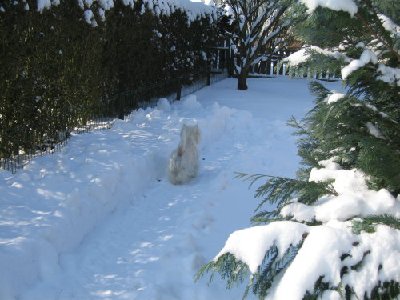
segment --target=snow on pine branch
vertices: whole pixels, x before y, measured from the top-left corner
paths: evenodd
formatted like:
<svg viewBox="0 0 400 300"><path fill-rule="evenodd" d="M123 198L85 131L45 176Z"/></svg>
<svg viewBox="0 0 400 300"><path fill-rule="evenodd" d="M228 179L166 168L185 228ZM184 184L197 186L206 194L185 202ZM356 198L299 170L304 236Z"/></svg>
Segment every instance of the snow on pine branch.
<svg viewBox="0 0 400 300"><path fill-rule="evenodd" d="M325 101L327 104L331 104L337 102L344 97L345 97L345 94L339 93L333 93L329 95L325 100Z"/></svg>
<svg viewBox="0 0 400 300"><path fill-rule="evenodd" d="M303 224L283 221L269 224L269 225L251 227L246 229L236 231L230 235L224 247L214 259L214 261L217 261L219 257L227 253L234 254L235 258L243 262L248 266L251 273L256 273L258 268L262 263L266 252L270 248L275 245L278 247L278 257L282 257L287 250L291 245L295 245L301 242L303 234L308 233L308 227ZM282 235L282 231L287 230L286 234Z"/></svg>
<svg viewBox="0 0 400 300"><path fill-rule="evenodd" d="M365 49L359 59L354 60L348 65L343 68L341 72L342 74L342 78L345 79L353 72L363 67L367 64L370 63L377 64L378 62L378 58L376 54L370 50L369 49Z"/></svg>
<svg viewBox="0 0 400 300"><path fill-rule="evenodd" d="M311 13L319 6L328 8L332 10L339 11L343 11L348 12L352 17L356 14L358 10L357 6L353 0L301 0L301 2L307 6L309 14L310 13Z"/></svg>
<svg viewBox="0 0 400 300"><path fill-rule="evenodd" d="M281 216L292 220L273 222L267 225L250 227L232 233L223 248L215 258L214 263L226 254L232 254L237 260L246 264L252 274L249 278L257 278L254 274L261 272L269 251L275 246L278 250L278 260L293 246L300 248L293 260L279 276L279 280L274 280L266 299L302 299L307 292L313 292L317 281L321 280L330 287L320 295L322 299L342 299L345 292L345 287L349 285L355 297L362 300L365 296L370 298L374 288L385 282L400 282L400 273L397 266L400 259L400 231L387 225L377 224L372 232L363 231L354 235L354 224L351 220L356 221L363 217L382 215L400 218L400 198L395 198L385 189L377 191L369 190L366 181L366 175L357 170L344 170L332 159L320 162L322 169L313 168L310 174L310 181L319 181L334 180L332 184L338 195L324 195L314 205L308 206L294 201L282 209ZM313 222L318 220L322 225L307 225L301 222Z"/></svg>
<svg viewBox="0 0 400 300"><path fill-rule="evenodd" d="M377 77L378 80L389 83L400 85L400 68L395 68L389 67L380 62L378 55L369 49L365 49L361 55L359 59L356 59L342 69L341 74L342 72L342 78L345 79L352 73L357 70L363 67L369 63L376 65L378 65L377 70L379 74Z"/></svg>
<svg viewBox="0 0 400 300"><path fill-rule="evenodd" d="M307 46L295 52L283 60L282 62L287 62L292 66L296 66L300 64L305 63L309 60L313 52L327 56L337 59L342 59L346 62L350 63L341 69L342 80L348 78L352 73L370 63L377 65L377 70L378 74L377 79L384 82L400 85L400 69L386 66L385 64L380 62L379 53L365 47L365 44L363 47L365 48L360 57L352 60L342 53L336 51L332 51L320 48L316 46Z"/></svg>
<svg viewBox="0 0 400 300"><path fill-rule="evenodd" d="M330 288L338 290L325 291L321 299L341 299L344 292L342 289L347 285L351 286L359 299L363 299L364 295L370 295L373 288L381 282L399 281L400 277L397 267L400 256L400 232L385 225L378 225L373 233L362 233L358 235L353 234L350 222L342 222L333 220L319 226L308 226L300 223L287 221L276 222L263 226L257 226L237 231L231 234L224 247L214 260L215 263L221 256L229 253L248 266L250 271L254 274L262 264L267 251L272 247L276 246L279 252L278 256L282 256L292 245L297 245L303 240L302 245L294 259L281 276L280 281L274 281L271 290L265 299L302 299L306 292L314 290L314 283L322 276L324 282L329 283ZM363 263L361 267L355 268L359 263ZM344 267L348 272L342 274Z"/></svg>
<svg viewBox="0 0 400 300"><path fill-rule="evenodd" d="M314 291L314 284L322 275L324 282L328 283L331 288L339 290L325 291L322 295L321 299L343 299L345 285L351 286L357 299L363 299L365 295L369 296L373 288L383 282L399 281L400 277L397 267L400 256L400 232L387 226L378 225L374 233L362 233L358 235L353 235L350 222L329 221L329 223L319 226L309 227L309 233L295 258L282 277L278 285L272 288L272 293L265 299L302 299L307 291ZM343 268L347 269L347 274L341 275ZM362 262L362 267L354 267ZM284 230L281 234L285 234Z"/></svg>
<svg viewBox="0 0 400 300"><path fill-rule="evenodd" d="M349 58L342 53L335 51L326 50L316 46L305 46L305 47L293 53L282 61L286 62L293 66L296 66L303 63L307 62L313 52L321 54L332 57L337 59L341 58L345 60L346 61L350 61Z"/></svg>
<svg viewBox="0 0 400 300"><path fill-rule="evenodd" d="M284 207L281 212L282 217L291 217L297 221L306 222L316 221L327 222L334 220L344 221L356 217L365 217L371 215L389 215L400 219L400 200L392 196L385 188L378 191L370 190L366 182L367 176L362 172L356 169L348 170L344 170L332 159L320 162L321 168L313 168L310 173L309 181L318 182L330 180L334 180L332 186L338 195L327 195L322 197L313 205L307 205L298 202L294 202Z"/></svg>
<svg viewBox="0 0 400 300"><path fill-rule="evenodd" d="M400 26L394 23L394 21L390 19L390 18L383 14L378 14L378 16L381 21L384 28L388 31L394 36L400 36Z"/></svg>
<svg viewBox="0 0 400 300"><path fill-rule="evenodd" d="M383 64L379 64L378 67L378 72L381 74L376 78L378 79L385 82L392 83L397 83L397 85L400 85L400 69L398 68L394 68L386 66Z"/></svg>

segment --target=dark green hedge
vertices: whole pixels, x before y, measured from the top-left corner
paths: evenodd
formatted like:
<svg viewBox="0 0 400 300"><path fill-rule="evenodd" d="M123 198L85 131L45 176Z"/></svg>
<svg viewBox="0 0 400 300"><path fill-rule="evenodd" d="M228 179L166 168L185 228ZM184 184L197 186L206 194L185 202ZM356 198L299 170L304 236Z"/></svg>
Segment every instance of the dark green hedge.
<svg viewBox="0 0 400 300"><path fill-rule="evenodd" d="M156 16L139 2L133 8L123 5L122 1L116 1L114 8L106 12L106 20L93 27L83 19L83 11L75 1L64 0L57 6L38 12L33 9L25 10L25 2L14 5L14 1L1 3L5 11L0 14L0 158L10 157L21 152L34 152L39 145L58 142L64 138L73 127L84 125L90 118L108 116L114 117L133 109L138 102L150 97L164 94L175 90L177 85L190 79L207 65L204 55L218 38L216 24L208 16L190 23L185 12L177 10L169 16ZM36 8L36 0L27 2L31 8ZM126 101L121 102L121 94Z"/></svg>

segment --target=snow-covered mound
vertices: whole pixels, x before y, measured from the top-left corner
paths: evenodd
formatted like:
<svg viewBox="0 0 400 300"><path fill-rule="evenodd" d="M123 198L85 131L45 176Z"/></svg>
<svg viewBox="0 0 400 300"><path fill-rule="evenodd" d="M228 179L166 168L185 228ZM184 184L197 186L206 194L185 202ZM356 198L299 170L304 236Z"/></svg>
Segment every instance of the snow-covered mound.
<svg viewBox="0 0 400 300"><path fill-rule="evenodd" d="M161 99L156 107L136 111L124 121L117 121L110 131L98 131L88 134L73 136L68 145L62 152L33 160L23 171L14 175L4 172L0 173L5 184L0 185L1 200L1 239L0 268L7 271L7 276L0 277L0 299L9 299L22 289L38 279L44 280L53 276L58 272L58 257L60 253L74 249L99 221L119 207L126 205L134 195L139 193L165 176L169 154L177 143L181 123L194 121L190 118L183 117L181 112L202 111L203 118L195 120L202 128L204 142L212 143L222 136L228 128L232 130L239 124L245 124L249 117L247 113L240 113L226 107L221 107L216 104L206 111L193 95L171 107L166 99Z"/></svg>

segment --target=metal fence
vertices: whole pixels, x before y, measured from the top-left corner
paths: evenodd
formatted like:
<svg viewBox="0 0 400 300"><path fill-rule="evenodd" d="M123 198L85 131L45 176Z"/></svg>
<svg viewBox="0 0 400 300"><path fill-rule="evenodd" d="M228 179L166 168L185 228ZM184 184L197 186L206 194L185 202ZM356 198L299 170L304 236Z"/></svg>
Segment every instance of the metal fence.
<svg viewBox="0 0 400 300"><path fill-rule="evenodd" d="M0 169L6 170L14 173L25 165L31 160L36 157L51 154L62 149L67 143L71 133L79 134L89 132L95 130L102 130L111 128L116 118L124 119L128 115L134 110L140 108L145 108L150 106L154 106L161 97L166 98L171 102L175 101L200 89L228 77L226 70L221 70L210 72L208 69L207 72L201 71L196 74L192 74L187 78L183 78L165 81L139 87L134 90L121 92L101 101L106 104L101 107L100 111L93 114L93 117L85 124L59 133L60 138L57 142L51 141L35 146L34 149L30 149L22 153L5 158L0 158Z"/></svg>
<svg viewBox="0 0 400 300"><path fill-rule="evenodd" d="M325 69L318 69L316 68L312 69L308 67L290 66L283 60L291 54L288 52L276 54L270 56L266 59L252 66L251 71L250 69L249 77L273 77L278 75L294 77L295 78L306 78L310 79L331 80L336 80L340 79L340 75Z"/></svg>

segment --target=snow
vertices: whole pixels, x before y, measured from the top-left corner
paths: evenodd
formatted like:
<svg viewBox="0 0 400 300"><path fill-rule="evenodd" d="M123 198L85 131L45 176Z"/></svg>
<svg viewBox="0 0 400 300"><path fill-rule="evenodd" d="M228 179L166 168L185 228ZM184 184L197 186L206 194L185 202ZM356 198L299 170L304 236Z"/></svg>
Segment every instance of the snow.
<svg viewBox="0 0 400 300"><path fill-rule="evenodd" d="M353 16L357 13L358 9L357 5L356 4L353 0L301 0L301 2L305 4L307 6L309 13L311 13L319 6L328 8L332 10L339 11L343 11L347 12L352 16Z"/></svg>
<svg viewBox="0 0 400 300"><path fill-rule="evenodd" d="M400 69L398 68L394 68L386 66L382 64L379 64L378 67L378 72L380 72L380 75L376 78L382 81L390 83L394 83L400 86Z"/></svg>
<svg viewBox="0 0 400 300"><path fill-rule="evenodd" d="M365 66L366 64L371 63L376 64L378 63L378 59L375 53L368 49L365 49L359 59L354 60L348 65L343 68L341 72L342 74L342 78L345 79L353 72Z"/></svg>
<svg viewBox="0 0 400 300"><path fill-rule="evenodd" d="M370 250L370 254L365 257L365 264L367 267L355 272L351 272L345 279L343 283L352 282L356 293L360 299L365 292L369 295L373 286L375 286L379 281L383 282L393 280L400 282L400 275L398 269L398 262L400 258L400 234L398 230L382 225L378 225L375 232L371 234L365 233L361 233L358 240L359 246L352 249L351 256L344 261L348 265L361 260L367 250ZM383 271L377 272L380 268Z"/></svg>
<svg viewBox="0 0 400 300"><path fill-rule="evenodd" d="M275 245L279 248L278 258L282 258L285 253L291 245L296 245L301 241L303 233L308 233L308 229L307 226L299 223L290 222L286 222L277 222L262 226L256 226L241 230L236 231L230 235L224 247L214 259L216 262L221 255L228 253L234 254L235 258L247 264L251 273L256 273L260 265L262 264L266 251L273 246ZM285 235L281 233L285 231Z"/></svg>
<svg viewBox="0 0 400 300"><path fill-rule="evenodd" d="M377 138L383 139L384 138L380 131L379 130L375 125L370 122L367 122L366 125L367 129L368 129L370 134Z"/></svg>
<svg viewBox="0 0 400 300"><path fill-rule="evenodd" d="M310 221L314 220L324 222L328 222L332 220L339 220L344 221L353 217L364 217L370 215L388 214L398 218L400 217L400 200L392 196L387 190L383 189L376 191L368 189L367 180L366 175L360 171L355 169L349 170L342 170L338 164L332 159L320 163L324 168L313 168L310 173L309 181L319 182L334 179L332 185L338 195L327 195L319 199L315 204L309 206L295 201L282 209L281 214L284 217L293 216L294 219L300 221Z"/></svg>
<svg viewBox="0 0 400 300"><path fill-rule="evenodd" d="M283 276L276 289L267 299L302 299L307 290L312 291L314 287L314 283L318 280L319 276L323 275L325 281L330 282L337 286L340 282L340 275L341 267L340 258L341 254L351 251L353 240L353 235L340 224L333 222L324 226L309 227L309 233L297 255Z"/></svg>
<svg viewBox="0 0 400 300"><path fill-rule="evenodd" d="M300 65L298 64L304 63L308 60L310 56L309 52L307 48L303 48L293 53L283 60L284 62L288 62L290 65L295 66Z"/></svg>
<svg viewBox="0 0 400 300"><path fill-rule="evenodd" d="M88 9L90 10L85 10L84 13L84 18L87 23L94 27L98 26L98 25L95 19L94 20L94 15L92 11L92 10Z"/></svg>
<svg viewBox="0 0 400 300"><path fill-rule="evenodd" d="M114 0L98 0L99 4L101 8L106 11L112 9L114 6ZM123 3L124 5L133 7L133 1L123 0Z"/></svg>
<svg viewBox="0 0 400 300"><path fill-rule="evenodd" d="M335 92L331 94L325 99L326 103L330 104L334 103L338 101L344 97L345 97L345 94L341 93L337 93Z"/></svg>
<svg viewBox="0 0 400 300"><path fill-rule="evenodd" d="M45 9L47 9L51 7L51 1L49 0L37 0L37 10L41 12L42 11Z"/></svg>
<svg viewBox="0 0 400 300"><path fill-rule="evenodd" d="M344 54L337 51L332 51L314 46L305 46L301 49L293 53L281 61L289 63L292 66L298 66L299 64L306 63L311 56L311 53L314 52L335 58L336 59L342 59L350 64L342 68L341 73L343 79L345 79L352 73L370 63L377 65L378 76L376 78L382 81L400 86L400 69L387 66L383 64L384 60L381 56L381 52L371 49L366 48L365 44L360 42L356 46L364 49L359 59L354 59L352 60ZM384 28L391 32L393 34L399 35L400 27L393 23L390 19L383 15L379 15L379 17L382 21Z"/></svg>
<svg viewBox="0 0 400 300"><path fill-rule="evenodd" d="M305 46L305 47L293 53L283 60L283 62L287 62L292 66L296 66L303 63L307 62L307 61L310 57L312 52L314 52L328 56L329 56L333 57L337 59L342 58L346 61L350 60L343 54L337 51L331 51L315 46Z"/></svg>
<svg viewBox="0 0 400 300"><path fill-rule="evenodd" d="M102 22L104 22L106 20L105 11L101 8L98 9L98 14Z"/></svg>
<svg viewBox="0 0 400 300"><path fill-rule="evenodd" d="M187 14L189 23L203 17L209 17L213 20L217 20L217 10L212 1L207 3L201 2L193 2L189 0L144 0L143 4L154 13L157 15L169 15L179 10L183 11ZM86 22L94 26L95 22L93 13L90 15L91 8L99 8L105 11L111 10L115 4L115 0L78 0L78 3L82 10L84 10L83 15ZM52 5L57 6L60 1L52 0L37 0L37 10L41 12L46 9L50 9ZM135 4L135 0L123 0L122 3L126 6L134 8ZM103 11L100 16L102 20L105 15Z"/></svg>
<svg viewBox="0 0 400 300"><path fill-rule="evenodd" d="M322 293L321 298L323 300L341 300L342 298L338 291L327 290Z"/></svg>
<svg viewBox="0 0 400 300"><path fill-rule="evenodd" d="M273 243L274 239L284 239L284 243L276 243L280 251L287 249L289 240L295 245L307 233L302 246L292 262L281 276L279 281L273 283L272 288L266 299L289 299L298 300L302 299L306 292L314 290L314 283L323 275L323 282L329 282L330 286L342 289L347 284L353 286L356 298L361 299L366 295L370 296L371 291L379 282L400 281L400 274L397 267L400 256L400 231L383 225L378 225L374 233L362 233L358 235L353 235L350 223L332 220L320 226L308 226L298 223L286 221L272 223L268 225L250 228L236 232L232 234L223 250L234 254L236 258L248 264L252 272L256 270L256 266L260 265L265 252ZM335 291L325 291L321 299L341 299L340 294ZM347 267L347 274L341 275L342 267ZM350 268L362 262L364 267L358 268ZM258 253L253 247L261 248L265 251ZM264 243L257 244L257 239ZM344 259L343 254L348 254Z"/></svg>
<svg viewBox="0 0 400 300"><path fill-rule="evenodd" d="M87 134L73 135L62 152L36 158L16 174L0 171L0 268L4 271L0 277L0 298L7 300L16 298L29 300L46 299L241 299L243 287L226 292L224 282L217 281L209 288L204 280L195 284L192 279L202 264L212 259L220 250L229 234L238 228L248 227L250 218L258 201L252 200L254 191L247 188L247 183L234 179L234 172L256 173L263 172L273 175L294 177L299 161L292 130L285 125L290 116L302 117L312 106L312 97L308 91L307 80L278 77L273 79L249 79L247 92L236 90L236 79L227 79L174 103L162 98L155 107L137 110L124 120L117 120L111 130L100 130ZM199 176L187 185L173 186L167 181L166 170L169 155L178 143L182 123L198 122L201 132ZM329 83L330 87L340 89L340 83Z"/></svg>
<svg viewBox="0 0 400 300"><path fill-rule="evenodd" d="M383 14L378 14L378 16L381 21L384 28L388 31L394 36L399 36L400 34L400 26L393 22L390 18Z"/></svg>
<svg viewBox="0 0 400 300"><path fill-rule="evenodd" d="M116 120L111 130L100 130L80 135L73 135L68 144L61 152L36 158L17 173L0 172L0 268L4 271L0 277L0 299L54 299L240 299L245 286L225 291L224 283L216 280L210 288L203 280L195 284L192 279L201 265L228 252L247 264L251 272L256 272L266 250L273 245L278 247L280 256L292 245L303 243L292 263L274 284L266 299L301 299L307 290L313 291L315 281L321 276L334 288L350 284L358 298L370 295L372 288L381 282L400 279L398 264L400 257L400 232L385 225L377 225L373 233L353 234L350 218L383 214L400 218L400 198L395 198L386 190L373 191L368 189L366 175L357 170L343 170L333 157L319 163L321 167L312 169L309 181L331 180L337 195L325 195L309 207L295 200L281 211L282 216L294 219L249 228L249 219L258 200L251 201L254 190L247 187L247 183L234 179L234 172L261 173L293 178L299 162L292 130L284 125L291 115L302 117L312 106L307 80L278 77L273 79L248 79L248 91L237 91L235 79L224 80L172 104L163 97L154 107L135 111L125 120ZM166 171L169 155L179 141L180 127L184 124L198 123L201 132L199 176L186 185L174 186L167 181ZM337 291L325 291L321 299L341 299ZM311 226L294 221L314 221L320 221L323 225ZM330 89L340 89L340 83L326 83ZM348 273L340 276L343 267L347 267ZM350 268L362 262L363 268Z"/></svg>

